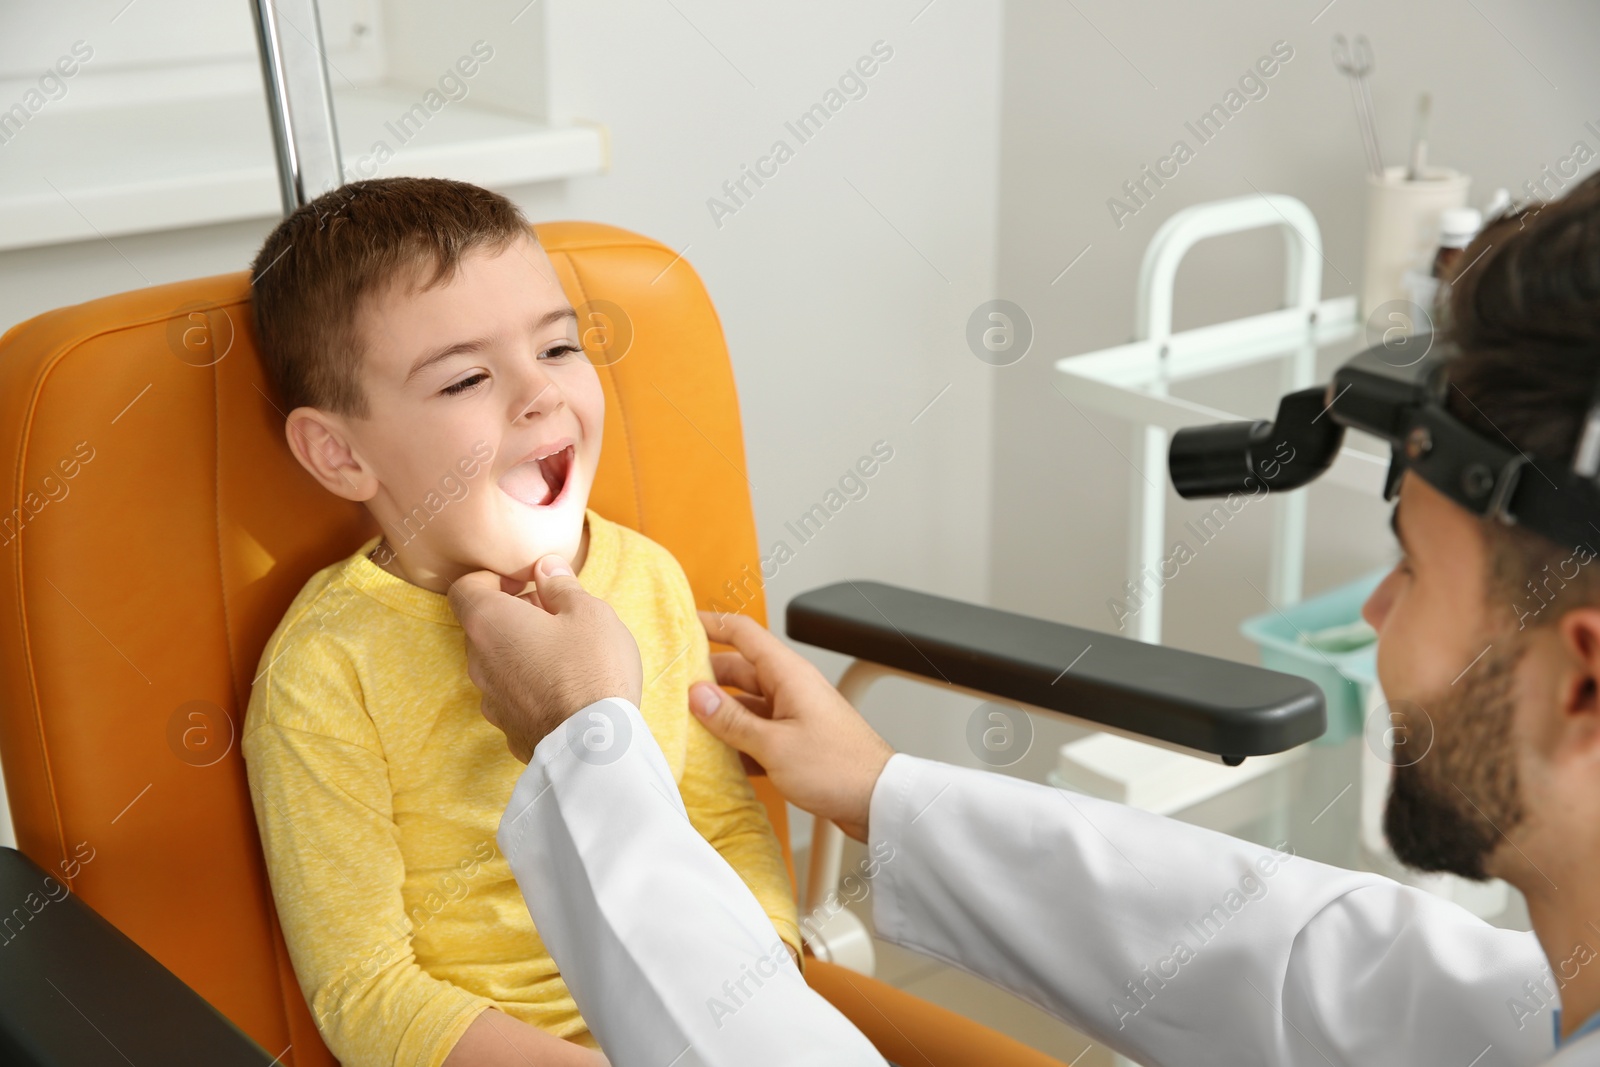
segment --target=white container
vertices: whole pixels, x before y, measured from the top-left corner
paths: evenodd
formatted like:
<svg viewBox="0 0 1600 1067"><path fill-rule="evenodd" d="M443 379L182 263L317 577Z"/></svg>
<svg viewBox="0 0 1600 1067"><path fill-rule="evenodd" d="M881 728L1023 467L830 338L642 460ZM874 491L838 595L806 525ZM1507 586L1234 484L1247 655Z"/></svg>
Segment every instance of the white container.
<svg viewBox="0 0 1600 1067"><path fill-rule="evenodd" d="M1412 300L1404 276L1407 270L1428 271L1438 246L1441 212L1465 206L1472 178L1450 168L1427 168L1424 178L1408 182L1405 166L1386 167L1383 178L1367 175L1366 231L1362 287L1361 315L1367 319L1386 302Z"/></svg>
<svg viewBox="0 0 1600 1067"><path fill-rule="evenodd" d="M1233 833L1262 819L1271 845L1288 837L1287 809L1292 789L1287 771L1306 757L1305 744L1276 754L1251 757L1234 767L1117 735L1098 733L1060 746L1056 767L1046 775L1047 784L1135 807L1159 815L1178 816L1219 831Z"/></svg>

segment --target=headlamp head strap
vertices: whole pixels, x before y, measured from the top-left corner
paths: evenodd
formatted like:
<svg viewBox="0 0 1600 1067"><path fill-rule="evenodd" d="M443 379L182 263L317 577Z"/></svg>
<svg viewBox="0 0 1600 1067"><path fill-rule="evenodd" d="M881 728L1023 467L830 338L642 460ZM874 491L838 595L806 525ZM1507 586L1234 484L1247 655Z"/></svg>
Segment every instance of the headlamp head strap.
<svg viewBox="0 0 1600 1067"><path fill-rule="evenodd" d="M1526 527L1565 547L1600 540L1600 484L1593 475L1600 466L1600 383L1591 401L1584 430L1570 468L1540 461L1518 449L1504 434L1487 435L1465 424L1447 411L1443 402L1449 385L1446 365L1453 352L1445 346L1414 365L1399 368L1386 360L1386 353L1371 348L1340 369L1331 388L1342 390L1330 411L1339 422L1387 439L1392 451L1384 498L1394 499L1403 470L1409 469L1470 513Z"/></svg>

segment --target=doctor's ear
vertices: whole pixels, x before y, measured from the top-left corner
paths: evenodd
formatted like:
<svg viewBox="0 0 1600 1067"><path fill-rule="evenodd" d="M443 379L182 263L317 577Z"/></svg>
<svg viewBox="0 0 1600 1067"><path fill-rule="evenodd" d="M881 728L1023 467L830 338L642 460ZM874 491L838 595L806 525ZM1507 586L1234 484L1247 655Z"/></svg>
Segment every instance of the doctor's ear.
<svg viewBox="0 0 1600 1067"><path fill-rule="evenodd" d="M356 453L347 430L342 421L315 408L303 406L290 411L286 421L286 437L291 450L301 465L329 491L343 498L358 502L370 499L378 491L378 483L365 463Z"/></svg>
<svg viewBox="0 0 1600 1067"><path fill-rule="evenodd" d="M1579 607L1564 612L1557 625L1562 651L1567 659L1568 679L1561 695L1561 717L1569 739L1586 748L1592 747L1600 760L1600 607Z"/></svg>

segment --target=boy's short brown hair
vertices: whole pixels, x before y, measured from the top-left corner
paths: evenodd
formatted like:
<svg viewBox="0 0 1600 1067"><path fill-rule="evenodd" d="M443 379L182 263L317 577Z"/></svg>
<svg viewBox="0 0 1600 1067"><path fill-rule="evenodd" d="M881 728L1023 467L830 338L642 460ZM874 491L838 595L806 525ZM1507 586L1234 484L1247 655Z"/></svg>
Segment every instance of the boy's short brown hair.
<svg viewBox="0 0 1600 1067"><path fill-rule="evenodd" d="M271 232L251 265L253 312L258 340L267 372L288 410L306 406L354 418L366 418L370 411L358 377L363 353L355 322L359 304L410 272L417 288L428 289L452 276L465 252L481 248L495 251L532 232L520 210L504 196L468 183L442 179L396 177L358 181L333 190L292 212Z"/></svg>

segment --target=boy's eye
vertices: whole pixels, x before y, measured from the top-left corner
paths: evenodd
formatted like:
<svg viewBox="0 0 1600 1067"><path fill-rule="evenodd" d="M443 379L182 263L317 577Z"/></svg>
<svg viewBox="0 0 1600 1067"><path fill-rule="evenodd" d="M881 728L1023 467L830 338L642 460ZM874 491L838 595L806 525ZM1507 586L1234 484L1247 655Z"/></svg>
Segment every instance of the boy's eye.
<svg viewBox="0 0 1600 1067"><path fill-rule="evenodd" d="M449 395L458 395L467 391L472 388L481 381L486 379L486 375L482 373L475 373L466 379L444 388L442 392Z"/></svg>
<svg viewBox="0 0 1600 1067"><path fill-rule="evenodd" d="M479 383L487 378L486 374L479 372L443 389L442 393L449 395L459 395L473 389ZM546 350L540 357L557 359L580 353L581 349L570 343L563 343Z"/></svg>

